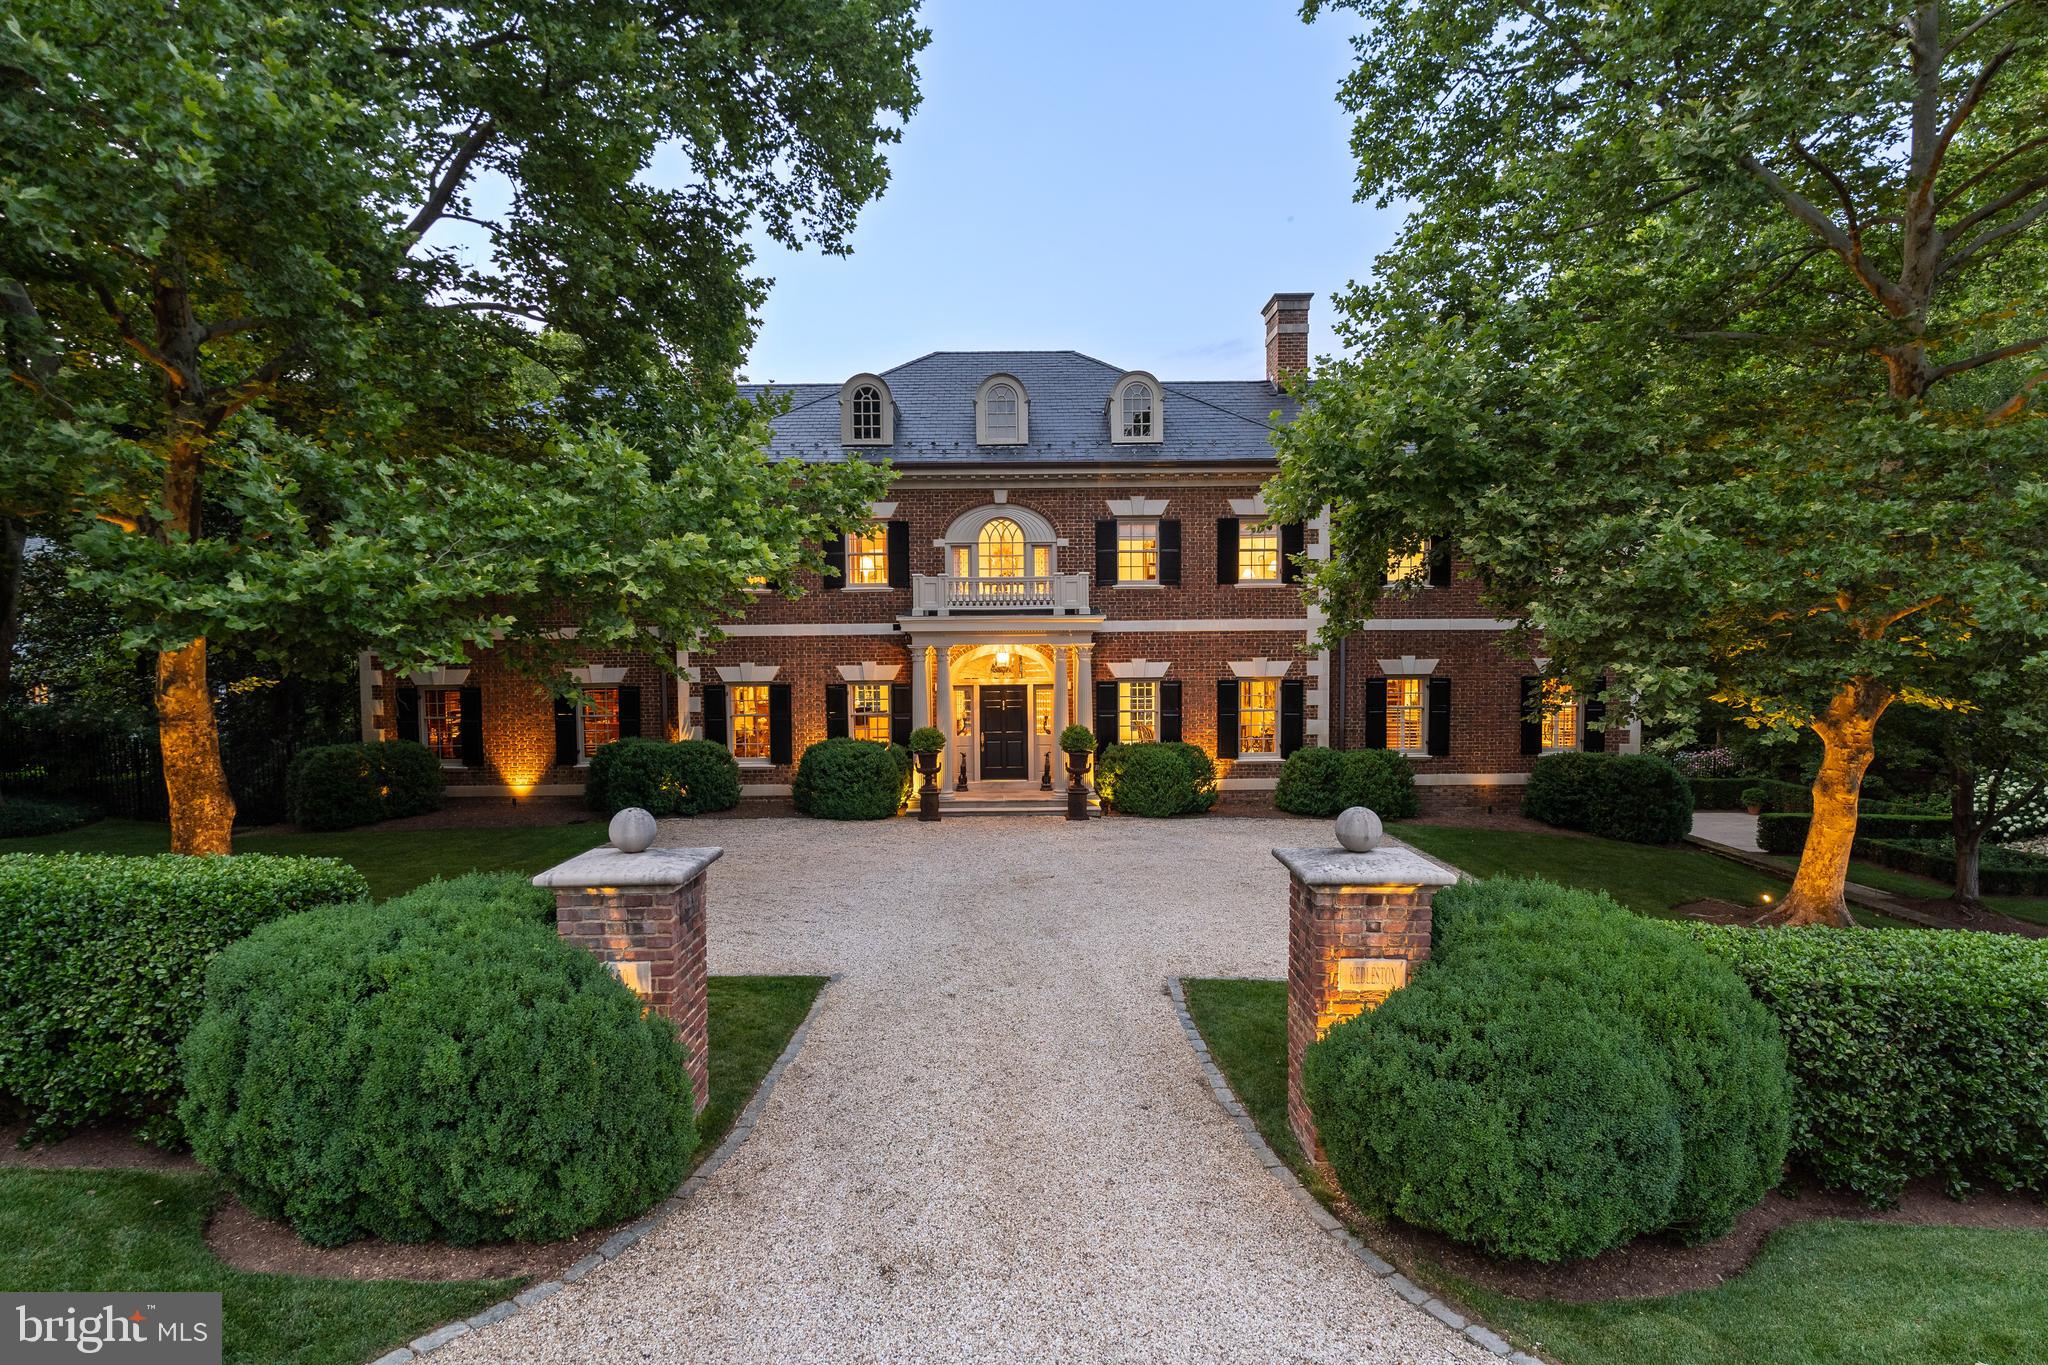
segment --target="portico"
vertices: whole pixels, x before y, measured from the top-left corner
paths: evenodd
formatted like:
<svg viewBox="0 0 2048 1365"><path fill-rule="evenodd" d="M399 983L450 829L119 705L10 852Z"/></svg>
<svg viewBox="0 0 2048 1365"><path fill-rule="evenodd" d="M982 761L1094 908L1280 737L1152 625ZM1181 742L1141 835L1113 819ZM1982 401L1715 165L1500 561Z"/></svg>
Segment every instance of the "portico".
<svg viewBox="0 0 2048 1365"><path fill-rule="evenodd" d="M970 782L1009 781L1037 783L1049 762L1056 790L1066 790L1065 767L1057 752L1058 735L1069 723L1091 726L1094 631L1103 618L1023 615L979 618L907 617L901 621L909 643L912 725L934 725L948 737L940 768L947 788L954 786L963 763Z"/></svg>

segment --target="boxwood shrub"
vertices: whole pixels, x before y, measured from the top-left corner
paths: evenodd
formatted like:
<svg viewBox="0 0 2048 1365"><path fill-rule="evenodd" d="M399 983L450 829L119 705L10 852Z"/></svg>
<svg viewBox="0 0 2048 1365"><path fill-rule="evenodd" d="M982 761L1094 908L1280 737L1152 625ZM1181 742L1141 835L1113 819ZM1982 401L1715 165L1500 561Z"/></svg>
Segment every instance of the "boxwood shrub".
<svg viewBox="0 0 2048 1365"><path fill-rule="evenodd" d="M1215 805L1218 795L1215 767L1207 753L1194 744L1182 742L1111 744L1098 755L1094 787L1106 807L1119 814L1158 818L1206 812Z"/></svg>
<svg viewBox="0 0 2048 1365"><path fill-rule="evenodd" d="M1690 832L1694 807L1691 783L1669 761L1655 755L1574 752L1542 756L1534 764L1522 804L1523 815L1554 826L1585 831L1606 838L1649 844L1675 843Z"/></svg>
<svg viewBox="0 0 2048 1365"><path fill-rule="evenodd" d="M295 755L287 771L287 810L292 822L308 830L336 830L440 809L445 782L440 760L424 744L399 740L310 747Z"/></svg>
<svg viewBox="0 0 2048 1365"><path fill-rule="evenodd" d="M61 832L86 825L102 818L102 811L87 804L37 796L13 795L0 804L0 838L27 837Z"/></svg>
<svg viewBox="0 0 2048 1365"><path fill-rule="evenodd" d="M1433 959L1376 1010L1337 1026L1308 1050L1304 1086L1333 1169L1352 1200L1499 1255L1545 1261L1591 1256L1653 1232L1695 1243L1721 1235L1777 1181L1786 1155L1789 1100L1784 1048L1772 1019L1733 972L1670 927L1634 916L1603 896L1542 882L1500 879L1439 892Z"/></svg>
<svg viewBox="0 0 2048 1365"><path fill-rule="evenodd" d="M801 755L793 786L793 800L799 812L813 817L840 820L870 820L890 818L900 812L908 800L912 765L907 748L838 736L812 745Z"/></svg>
<svg viewBox="0 0 2048 1365"><path fill-rule="evenodd" d="M1687 780L1693 794L1694 809L1698 811L1730 811L1746 809L1749 803L1746 795L1754 788L1773 795L1769 803L1777 809L1790 809L1795 807L1777 804L1776 789L1794 785L1775 782L1767 778L1752 776L1707 777L1689 776ZM1807 798L1810 805L1810 791Z"/></svg>
<svg viewBox="0 0 2048 1365"><path fill-rule="evenodd" d="M1895 814L1865 811L1859 812L1855 842L1851 851L1857 856L1865 856L1870 842L1876 840L1946 838L1951 836L1951 820L1945 815ZM1799 855L1805 845L1812 818L1810 813L1767 811L1757 817L1757 839L1764 853Z"/></svg>
<svg viewBox="0 0 2048 1365"><path fill-rule="evenodd" d="M27 1113L31 1139L57 1138L75 1126L98 1121L135 1121L150 1140L174 1144L180 1133L171 1109L179 1089L176 1049L198 1015L204 971L217 952L268 920L332 902L358 900L368 895L362 874L339 860L246 854L218 858L11 854L0 857L0 1093Z"/></svg>
<svg viewBox="0 0 2048 1365"><path fill-rule="evenodd" d="M499 874L430 885L385 904L332 907L269 924L222 953L207 974L205 1008L184 1050L187 1097L180 1108L198 1158L221 1174L256 1213L285 1220L314 1245L333 1246L367 1235L400 1241L554 1240L634 1215L667 1195L681 1179L697 1141L684 1050L667 1020L649 1010L592 955L561 941L536 915L537 900L522 878Z"/></svg>
<svg viewBox="0 0 2048 1365"><path fill-rule="evenodd" d="M1913 1178L1937 1176L1957 1195L1983 1184L2009 1190L2048 1191L2048 941L1950 930L1770 929L1688 926L1699 942L1733 967L1777 1020L1786 1041L1794 1084L1790 1150L1795 1164L1826 1185L1849 1189L1876 1203L1892 1202Z"/></svg>
<svg viewBox="0 0 2048 1365"><path fill-rule="evenodd" d="M2048 857L1989 843L1979 846L1979 883L1983 894L2027 896L2048 895ZM1956 859L1953 838L1878 839L1860 840L1857 846L1869 860L1894 869L1920 874L1953 884L1956 872Z"/></svg>
<svg viewBox="0 0 2048 1365"><path fill-rule="evenodd" d="M586 805L608 816L628 807L641 807L658 817L691 816L734 808L741 798L738 764L727 747L704 739L669 742L640 738L627 738L597 748L590 756L585 791Z"/></svg>
<svg viewBox="0 0 2048 1365"><path fill-rule="evenodd" d="M1366 806L1386 820L1413 818L1420 811L1412 764L1398 753L1380 749L1338 750L1308 746L1298 750L1284 761L1275 792L1276 808L1294 814L1331 817L1353 806Z"/></svg>

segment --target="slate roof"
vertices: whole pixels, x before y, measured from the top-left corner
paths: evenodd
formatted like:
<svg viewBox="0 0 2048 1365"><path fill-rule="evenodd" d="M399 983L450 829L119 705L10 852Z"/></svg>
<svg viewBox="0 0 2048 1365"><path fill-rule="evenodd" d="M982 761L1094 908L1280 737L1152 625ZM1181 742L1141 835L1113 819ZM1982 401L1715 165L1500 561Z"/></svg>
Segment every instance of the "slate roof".
<svg viewBox="0 0 2048 1365"><path fill-rule="evenodd" d="M897 407L892 447L840 445L840 381L822 384L757 384L740 386L748 398L770 391L789 398L790 409L776 421L773 453L815 461L886 457L900 467L1001 464L1155 465L1162 463L1271 463L1275 458L1269 439L1277 411L1281 423L1292 419L1295 403L1263 381L1160 381L1164 391L1162 442L1112 444L1107 413L1111 387L1127 370L1074 351L938 351L882 372ZM976 443L975 398L983 379L1002 372L1021 381L1029 398L1028 443L985 447Z"/></svg>

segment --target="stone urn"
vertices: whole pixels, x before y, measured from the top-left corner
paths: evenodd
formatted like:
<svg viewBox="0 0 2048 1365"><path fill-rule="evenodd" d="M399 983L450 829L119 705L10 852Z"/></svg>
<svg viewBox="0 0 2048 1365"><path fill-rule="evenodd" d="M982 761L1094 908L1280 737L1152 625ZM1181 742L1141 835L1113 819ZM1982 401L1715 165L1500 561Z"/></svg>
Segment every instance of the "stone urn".
<svg viewBox="0 0 2048 1365"><path fill-rule="evenodd" d="M940 796L937 777L939 755L935 752L919 752L914 755L917 769L922 779L921 789L919 795L919 820L923 822L937 822L940 818Z"/></svg>
<svg viewBox="0 0 2048 1365"><path fill-rule="evenodd" d="M1068 776L1068 802L1067 819L1083 821L1089 818L1087 806L1089 794L1085 779L1089 766L1091 755L1083 750L1066 753Z"/></svg>

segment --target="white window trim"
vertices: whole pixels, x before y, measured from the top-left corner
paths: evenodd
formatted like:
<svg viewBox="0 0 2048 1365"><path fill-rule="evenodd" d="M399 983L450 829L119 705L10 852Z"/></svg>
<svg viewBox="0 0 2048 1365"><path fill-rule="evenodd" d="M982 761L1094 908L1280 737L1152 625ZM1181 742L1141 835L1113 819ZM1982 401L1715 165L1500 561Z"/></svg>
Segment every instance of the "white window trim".
<svg viewBox="0 0 2048 1365"><path fill-rule="evenodd" d="M733 753L737 766L743 769L767 769L776 766L771 757L740 757L735 750L737 705L731 689L737 686L765 686L773 681L780 667L747 663L733 666L718 666L717 670L728 687L726 709L726 747L729 753Z"/></svg>
<svg viewBox="0 0 2048 1365"><path fill-rule="evenodd" d="M1275 747L1273 751L1247 752L1240 748L1234 759L1235 764L1254 763L1279 763L1283 761L1279 751L1279 729L1281 705L1280 684L1288 668L1287 662L1261 659L1242 667L1234 662L1231 666L1239 684L1239 720L1241 737L1244 690L1242 684L1246 681L1272 681L1274 686L1273 707ZM1259 671L1243 671L1253 667Z"/></svg>
<svg viewBox="0 0 2048 1365"><path fill-rule="evenodd" d="M859 533L847 532L842 536L842 554L844 565L842 590L852 592L884 592L892 590L893 586L887 580L888 530L883 521L878 519L874 526L881 531L884 581L880 583L855 583L853 577L856 553L855 543Z"/></svg>
<svg viewBox="0 0 2048 1365"><path fill-rule="evenodd" d="M1113 444L1157 444L1163 441L1164 417L1164 386L1149 372L1136 371L1123 374L1112 387L1107 412L1110 438ZM1135 383L1144 383L1150 386L1152 397L1152 420L1149 434L1141 436L1127 436L1123 433L1122 412L1122 401L1125 389Z"/></svg>
<svg viewBox="0 0 2048 1365"><path fill-rule="evenodd" d="M421 729L424 736L427 721L425 693L429 691L445 692L450 691L460 693L463 689L469 670L465 669L454 670L442 669L430 674L414 675L415 680L422 677L433 679L453 677L456 681L432 681L418 684ZM445 770L460 770L467 766L459 756L455 758L440 758L440 765ZM470 718L463 715L462 722L465 728ZM580 746L580 729L579 725L579 750Z"/></svg>
<svg viewBox="0 0 2048 1365"><path fill-rule="evenodd" d="M1403 747L1388 743L1388 751L1410 758L1430 758L1429 746L1430 726L1428 676L1434 670L1435 660L1416 661L1413 656L1406 656L1405 661L1410 667L1397 671L1386 666L1390 663L1400 665L1403 661L1380 661L1388 682L1413 680L1418 683L1418 699L1415 708L1418 714L1418 746L1413 748ZM1387 708L1390 714L1395 708L1390 697ZM1430 666L1425 669L1412 667L1419 662Z"/></svg>
<svg viewBox="0 0 2048 1365"><path fill-rule="evenodd" d="M577 757L574 767L583 768L588 767L591 755L586 740L585 729L586 707L580 700L575 706ZM616 673L618 677L608 681L596 678L582 678L586 684L616 689L626 672L624 668L609 669L601 668L575 670L579 674L589 673L593 674Z"/></svg>
<svg viewBox="0 0 2048 1365"><path fill-rule="evenodd" d="M876 682L893 683L899 676L902 665L880 663L872 661L864 661L854 664L842 664L836 666L842 680L848 683L865 682Z"/></svg>
<svg viewBox="0 0 2048 1365"><path fill-rule="evenodd" d="M1141 658L1110 662L1104 665L1112 678L1118 681L1138 681L1163 679L1167 676L1171 666L1171 661L1153 661Z"/></svg>
<svg viewBox="0 0 2048 1365"><path fill-rule="evenodd" d="M1163 588L1159 527L1157 514L1118 516L1117 525L1117 547L1118 569L1116 588ZM1149 578L1126 578L1123 572L1123 556L1124 530L1127 525L1148 521L1152 524L1153 564L1153 576Z"/></svg>
<svg viewBox="0 0 2048 1365"><path fill-rule="evenodd" d="M1261 524L1254 529L1254 533L1263 535L1270 534L1274 542L1274 572L1271 577L1255 578L1245 576L1245 567L1243 538L1246 532L1242 524L1247 518L1240 516L1239 540L1236 587L1249 587L1295 586L1285 584L1285 549L1279 526L1260 519Z"/></svg>
<svg viewBox="0 0 2048 1365"><path fill-rule="evenodd" d="M842 446L875 448L893 445L895 408L891 391L879 374L863 373L852 377L842 385L840 393L840 436ZM879 438L855 439L853 427L853 400L858 388L873 385L879 392L881 403L881 434Z"/></svg>
<svg viewBox="0 0 2048 1365"><path fill-rule="evenodd" d="M977 444L997 446L1025 445L1029 443L1029 395L1023 383L1010 373L996 373L985 378L977 390L975 401ZM1017 398L1017 432L1015 436L998 439L990 434L986 419L986 401L989 390L1000 384L1007 384L1015 391Z"/></svg>

